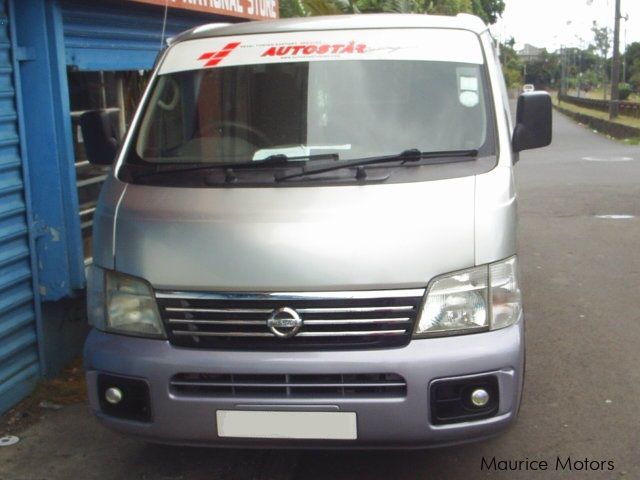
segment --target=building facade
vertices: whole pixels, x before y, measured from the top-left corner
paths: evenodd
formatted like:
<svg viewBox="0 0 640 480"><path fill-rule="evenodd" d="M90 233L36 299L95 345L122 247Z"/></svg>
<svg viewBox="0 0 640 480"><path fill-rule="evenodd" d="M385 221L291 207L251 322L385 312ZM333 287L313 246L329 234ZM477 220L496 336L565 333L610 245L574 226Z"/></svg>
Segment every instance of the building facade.
<svg viewBox="0 0 640 480"><path fill-rule="evenodd" d="M0 413L8 409L31 391L40 378L56 374L64 364L80 353L87 327L84 307L85 268L91 261L91 238L92 216L105 171L90 165L86 159L78 119L86 110L107 109L122 135L126 129L158 53L171 36L200 24L218 22L226 23L278 17L278 0L0 0Z"/></svg>

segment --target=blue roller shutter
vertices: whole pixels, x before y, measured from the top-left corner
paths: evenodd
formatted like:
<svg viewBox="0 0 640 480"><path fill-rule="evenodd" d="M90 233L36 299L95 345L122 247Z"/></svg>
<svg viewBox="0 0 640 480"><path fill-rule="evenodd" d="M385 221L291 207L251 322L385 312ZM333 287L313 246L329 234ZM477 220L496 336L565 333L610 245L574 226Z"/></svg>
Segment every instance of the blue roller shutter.
<svg viewBox="0 0 640 480"><path fill-rule="evenodd" d="M151 68L160 49L164 12L163 7L141 5L130 2L113 3L109 2L62 0L60 4L62 13L67 65L83 71L136 70ZM230 22L238 20L169 8L165 33L166 38L198 25L215 22Z"/></svg>
<svg viewBox="0 0 640 480"><path fill-rule="evenodd" d="M36 319L32 279L30 238L27 217L27 206L16 104L16 91L14 79L13 54L7 0L0 0L0 413L10 407L29 392L39 377L39 363L36 328Z"/></svg>

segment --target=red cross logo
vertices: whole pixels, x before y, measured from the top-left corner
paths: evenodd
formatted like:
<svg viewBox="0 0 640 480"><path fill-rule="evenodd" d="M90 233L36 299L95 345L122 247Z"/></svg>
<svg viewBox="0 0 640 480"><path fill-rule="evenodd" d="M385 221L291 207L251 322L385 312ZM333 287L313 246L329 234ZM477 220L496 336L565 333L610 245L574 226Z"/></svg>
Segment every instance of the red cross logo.
<svg viewBox="0 0 640 480"><path fill-rule="evenodd" d="M218 51L205 52L197 59L203 61L207 61L204 65L205 67L214 66L221 62L224 58L228 56L234 49L240 45L240 42L232 42L234 43L229 43L222 49Z"/></svg>

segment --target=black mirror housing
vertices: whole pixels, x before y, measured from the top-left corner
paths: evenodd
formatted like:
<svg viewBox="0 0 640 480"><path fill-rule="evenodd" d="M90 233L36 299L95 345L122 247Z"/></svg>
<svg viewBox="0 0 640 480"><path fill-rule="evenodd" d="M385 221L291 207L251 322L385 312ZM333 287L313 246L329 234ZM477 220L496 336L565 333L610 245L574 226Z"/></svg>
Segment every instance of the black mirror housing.
<svg viewBox="0 0 640 480"><path fill-rule="evenodd" d="M80 124L87 158L91 164L98 165L111 165L115 159L119 146L117 135L112 123L109 112L102 110L92 110L82 114L80 118Z"/></svg>
<svg viewBox="0 0 640 480"><path fill-rule="evenodd" d="M550 95L546 92L539 91L535 91L521 94L518 99L516 118L516 125L513 133L512 142L512 147L515 153L523 150L543 147L549 145L552 139L552 104Z"/></svg>

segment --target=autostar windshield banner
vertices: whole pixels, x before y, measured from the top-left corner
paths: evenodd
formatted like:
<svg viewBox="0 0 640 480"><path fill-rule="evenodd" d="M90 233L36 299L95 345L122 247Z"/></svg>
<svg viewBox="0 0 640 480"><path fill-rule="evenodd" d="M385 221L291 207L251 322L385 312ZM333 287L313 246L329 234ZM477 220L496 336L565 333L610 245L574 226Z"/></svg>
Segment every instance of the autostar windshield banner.
<svg viewBox="0 0 640 480"><path fill-rule="evenodd" d="M460 30L428 29L381 29L377 30L321 31L218 37L186 41L173 46L159 69L162 74L207 68L270 63L357 60L409 60L442 61L477 64L484 63L478 38L471 32Z"/></svg>

